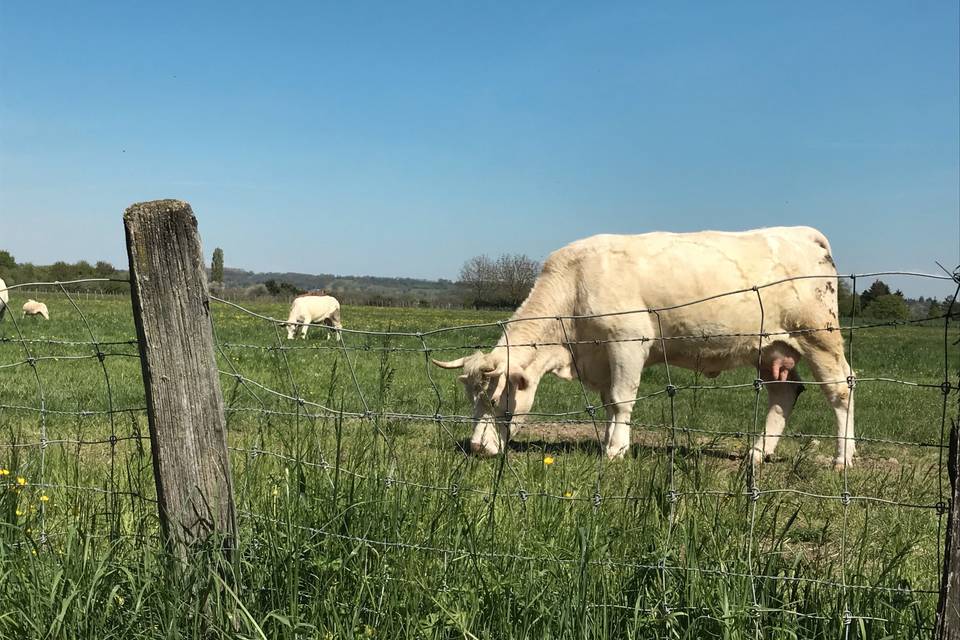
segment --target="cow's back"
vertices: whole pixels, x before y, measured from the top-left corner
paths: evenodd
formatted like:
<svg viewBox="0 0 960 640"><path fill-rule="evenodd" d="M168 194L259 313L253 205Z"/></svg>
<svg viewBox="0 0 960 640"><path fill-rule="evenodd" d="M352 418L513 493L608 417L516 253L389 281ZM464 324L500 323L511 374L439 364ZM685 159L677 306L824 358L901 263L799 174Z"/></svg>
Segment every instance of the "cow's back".
<svg viewBox="0 0 960 640"><path fill-rule="evenodd" d="M781 227L742 232L652 233L637 235L599 235L572 243L551 255L547 266L574 277L574 316L652 309L657 313L631 313L580 323L582 338L627 338L643 336L713 336L703 340L678 340L670 343L670 360L691 358L726 361L733 357L753 357L760 330L770 333L837 325L836 292L836 272L828 241L818 230L808 227ZM793 343L788 335L782 341Z"/></svg>
<svg viewBox="0 0 960 640"><path fill-rule="evenodd" d="M309 295L303 295L295 298L295 304L303 311L312 318L317 319L322 319L329 316L339 309L339 303L336 298L328 295L319 296Z"/></svg>

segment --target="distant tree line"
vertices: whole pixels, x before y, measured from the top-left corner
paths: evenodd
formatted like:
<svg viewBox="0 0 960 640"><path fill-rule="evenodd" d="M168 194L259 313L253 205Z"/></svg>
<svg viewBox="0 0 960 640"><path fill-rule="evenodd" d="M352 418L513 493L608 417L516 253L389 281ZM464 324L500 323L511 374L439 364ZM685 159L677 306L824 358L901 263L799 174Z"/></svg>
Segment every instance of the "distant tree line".
<svg viewBox="0 0 960 640"><path fill-rule="evenodd" d="M848 317L853 316L877 320L914 320L943 317L950 307L952 296L948 296L942 300L922 297L915 299L906 298L901 290L891 291L889 285L878 279L861 292L854 295L849 280L840 279L838 289L838 303L840 315ZM960 304L953 309L953 315L960 313Z"/></svg>
<svg viewBox="0 0 960 640"><path fill-rule="evenodd" d="M73 263L58 261L48 265L35 265L31 263L18 263L10 251L0 250L0 276L8 286L33 282L64 282L74 280L97 278L114 278L123 280L128 277L126 271L118 270L110 262L98 261L93 265L84 260ZM89 282L70 286L70 290L113 292L129 292L129 286L123 282Z"/></svg>
<svg viewBox="0 0 960 640"><path fill-rule="evenodd" d="M540 263L523 254L502 254L495 260L486 255L475 256L466 261L461 269L458 284L462 290L465 304L478 308L516 308L524 301L532 288L541 268Z"/></svg>

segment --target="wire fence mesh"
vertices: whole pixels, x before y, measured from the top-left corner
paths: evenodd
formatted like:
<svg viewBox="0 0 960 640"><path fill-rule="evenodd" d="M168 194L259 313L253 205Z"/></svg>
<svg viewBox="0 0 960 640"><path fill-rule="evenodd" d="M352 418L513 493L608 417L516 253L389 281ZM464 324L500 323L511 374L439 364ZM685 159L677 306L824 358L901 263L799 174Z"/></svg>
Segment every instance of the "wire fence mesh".
<svg viewBox="0 0 960 640"><path fill-rule="evenodd" d="M317 325L307 341L288 341L278 306L253 309L213 297L214 332L230 433L242 543L251 555L283 533L321 541L334 562L339 555L365 557L364 571L399 592L417 589L453 595L479 591L498 593L489 582L517 572L526 583L566 581L586 620L612 615L695 625L697 620L741 625L759 637L788 618L834 623L845 635L873 624L895 629L912 615L930 627L939 587L947 496L944 450L956 380L954 306L929 320L861 321L855 307L841 325L766 332L763 297L804 276L767 283L672 306L584 316L542 316L445 325L451 316L378 311L339 330ZM0 337L0 470L10 542L42 552L79 520L95 534L158 544L155 493L138 352L128 306L111 298L80 300L71 287L105 280L89 279L62 283L27 283L8 290L46 291L52 303L50 323L8 312ZM832 434L827 406L816 400L799 404L773 461L761 464L750 452L764 437L762 394L770 385L801 385L800 380L767 380L760 353L774 341L817 332L843 333L849 370L846 377L803 381L810 388L842 385L858 398L858 459L835 474L821 447L842 446L846 429ZM503 352L508 362L525 348L561 347L572 354L574 381L544 380L532 409L508 416L525 424L504 454L485 461L469 453L475 409L454 377L433 366L430 358L468 356L478 350ZM657 344L663 360L650 362L640 392L628 400L605 399L584 382L581 347L604 349L616 344ZM660 320L665 313L729 296L752 296L759 312L756 332L665 333ZM727 373L723 384L669 361L670 343L730 339L756 340L756 370ZM641 314L652 318L657 331L584 340L573 329L584 320ZM621 404L633 408L631 448L625 460L607 460L599 443ZM513 325L553 323L558 339L509 341ZM854 295L865 278L893 275L956 282L955 277L903 272L849 275ZM357 600L366 616L387 617L382 598Z"/></svg>

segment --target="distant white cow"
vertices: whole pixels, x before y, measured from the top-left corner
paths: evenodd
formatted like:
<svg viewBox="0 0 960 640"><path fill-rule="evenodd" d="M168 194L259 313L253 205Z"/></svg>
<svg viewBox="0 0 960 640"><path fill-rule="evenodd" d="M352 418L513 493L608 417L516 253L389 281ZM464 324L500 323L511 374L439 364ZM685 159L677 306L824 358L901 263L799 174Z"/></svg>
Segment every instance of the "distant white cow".
<svg viewBox="0 0 960 640"><path fill-rule="evenodd" d="M32 299L30 299L22 306L23 313L23 317L30 316L42 316L44 319L49 320L49 315L47 307L44 303L36 301Z"/></svg>
<svg viewBox="0 0 960 640"><path fill-rule="evenodd" d="M6 285L2 278L0 278L0 320L2 320L6 312L9 299L9 295L7 290Z"/></svg>
<svg viewBox="0 0 960 640"><path fill-rule="evenodd" d="M299 325L301 332L301 338L306 338L308 328L311 323L322 323L337 330L341 328L340 306L336 298L328 295L315 295L308 294L299 296L293 301L287 322L288 339L293 339ZM329 338L329 332L324 332L325 338ZM337 335L339 340L339 331Z"/></svg>
<svg viewBox="0 0 960 640"><path fill-rule="evenodd" d="M630 445L630 419L644 366L662 364L699 371L710 378L735 367L759 367L758 375L769 396L764 434L755 440L751 453L757 463L773 453L802 386L795 367L803 356L835 414L838 432L837 469L850 465L854 454L854 426L851 370L845 358L837 311L837 273L826 237L811 227L779 227L744 232L654 233L628 236L600 235L572 243L549 256L529 296L504 327L504 333L494 350L435 365L465 370L460 377L474 406L471 450L485 456L499 453L530 411L540 379L548 372L565 379L580 378L584 386L600 393L608 419L604 444L609 458L622 457Z"/></svg>

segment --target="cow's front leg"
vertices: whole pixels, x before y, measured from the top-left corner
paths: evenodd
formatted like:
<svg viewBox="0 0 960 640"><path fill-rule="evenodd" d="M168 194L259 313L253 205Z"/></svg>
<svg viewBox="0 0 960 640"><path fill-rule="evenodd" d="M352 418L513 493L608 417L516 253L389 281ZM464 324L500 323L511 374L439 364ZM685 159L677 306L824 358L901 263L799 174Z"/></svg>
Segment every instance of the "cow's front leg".
<svg viewBox="0 0 960 640"><path fill-rule="evenodd" d="M754 463L759 464L768 459L773 455L799 394L803 389L799 377L794 371L790 371L788 381L781 382L768 379L764 380L768 396L768 410L763 434L757 436L751 451Z"/></svg>
<svg viewBox="0 0 960 640"><path fill-rule="evenodd" d="M610 350L611 384L608 393L601 394L608 417L605 438L605 454L610 460L624 457L630 447L630 420L646 354L644 350L635 348L628 344L612 346Z"/></svg>

